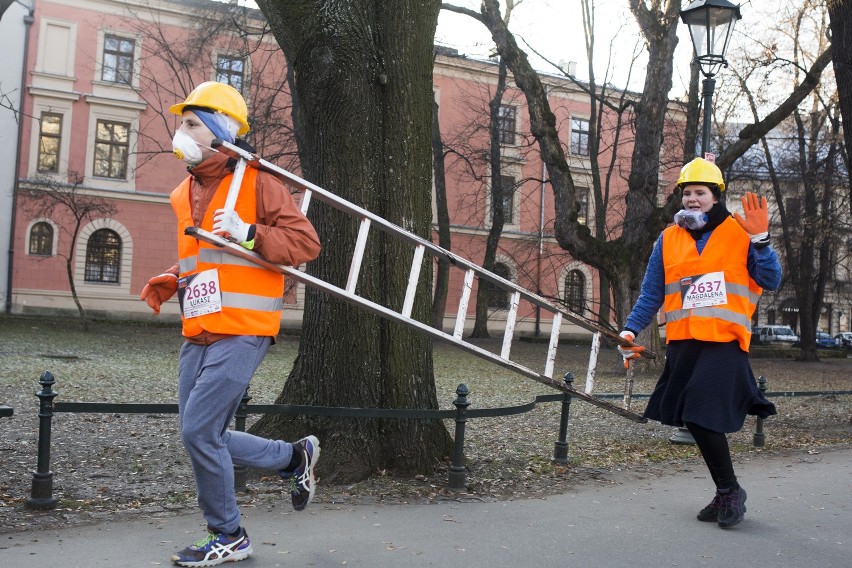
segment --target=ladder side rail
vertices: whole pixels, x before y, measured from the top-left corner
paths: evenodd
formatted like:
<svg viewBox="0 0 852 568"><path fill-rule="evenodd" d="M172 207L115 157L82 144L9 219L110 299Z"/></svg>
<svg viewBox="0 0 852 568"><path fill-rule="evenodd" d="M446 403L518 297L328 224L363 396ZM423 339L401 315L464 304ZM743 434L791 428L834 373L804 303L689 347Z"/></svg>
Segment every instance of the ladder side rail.
<svg viewBox="0 0 852 568"><path fill-rule="evenodd" d="M479 357L512 370L527 377L617 414L637 422L646 422L645 418L636 413L574 389L562 383L517 363L503 358L480 347L464 341L424 323L403 316L399 313L336 286L295 268L271 263L256 253L201 229L192 227L185 230L188 235L223 248L228 254L245 259L276 272L285 274L307 285L323 291L334 297L356 304L363 308L376 314L420 331L440 340L446 341Z"/></svg>
<svg viewBox="0 0 852 568"><path fill-rule="evenodd" d="M214 147L233 157L246 159L249 164L277 175L283 181L303 190L310 190L314 197L332 206L357 218L367 218L371 220L372 225L414 245L422 244L432 255L445 259L452 265L474 270L480 279L484 279L505 290L519 291L523 299L552 313L560 312L562 317L589 331L600 332L619 343L628 344L613 331L568 310L559 307L544 298L441 247L425 239L406 230L401 227L318 186L253 154L224 141L214 140ZM641 352L642 357L655 358L657 354L647 349Z"/></svg>

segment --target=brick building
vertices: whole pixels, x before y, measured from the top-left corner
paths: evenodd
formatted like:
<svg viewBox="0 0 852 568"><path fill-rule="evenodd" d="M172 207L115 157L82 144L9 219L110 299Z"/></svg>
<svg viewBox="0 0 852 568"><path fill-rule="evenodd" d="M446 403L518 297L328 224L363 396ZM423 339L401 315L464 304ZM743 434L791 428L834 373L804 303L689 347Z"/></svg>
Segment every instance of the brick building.
<svg viewBox="0 0 852 568"><path fill-rule="evenodd" d="M167 196L185 175L184 166L171 155L171 138L179 119L166 111L201 80L220 80L241 89L249 104L251 116L265 116L257 123L275 123L275 129L253 130L249 139L267 159L299 173L290 124L284 59L270 35L236 34L210 23L237 21L251 33L264 25L260 12L205 0L28 0L35 5L20 68L3 69L2 85L22 85L20 134L3 111L2 140L20 136L20 152L12 156L7 144L0 156L4 171L16 170L14 178L2 178L2 211L14 212L14 230L10 247L11 287L6 306L14 313L75 312L65 267L69 258L78 297L89 314L107 317L150 318L150 311L137 297L148 278L175 263L175 223ZM569 257L552 239L553 196L531 135L523 95L510 85L501 108L502 179L507 219L494 271L526 287L564 302L573 310L589 318L600 301L596 270ZM460 153L447 156L447 189L454 251L480 264L490 223L487 168L487 107L497 79L496 62L473 60L439 48L433 76L443 142ZM594 231L589 126L589 100L582 90L564 75L542 75L577 187L582 219ZM613 173L607 231L617 233L631 152L630 137L623 134L613 160L614 117L604 116L604 149L597 162ZM40 188L61 189L79 199L101 199L110 213L85 219L72 239L73 224L67 214L40 215L27 194ZM25 27L19 10L2 18L3 39L24 44ZM283 325L296 328L301 322L301 290L290 293ZM517 329L528 333L536 326L534 309L521 306ZM461 281L450 282L447 327L453 323ZM160 319L178 318L177 302L165 304ZM504 299L497 296L489 301L498 322ZM674 146L667 153L678 168ZM663 172L669 183L677 169ZM567 334L582 331L566 325Z"/></svg>

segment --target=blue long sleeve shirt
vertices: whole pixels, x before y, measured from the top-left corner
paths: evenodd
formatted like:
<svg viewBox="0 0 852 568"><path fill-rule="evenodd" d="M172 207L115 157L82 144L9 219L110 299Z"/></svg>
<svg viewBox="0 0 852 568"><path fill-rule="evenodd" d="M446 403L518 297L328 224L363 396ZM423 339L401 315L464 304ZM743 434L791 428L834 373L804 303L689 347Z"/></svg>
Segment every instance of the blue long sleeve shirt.
<svg viewBox="0 0 852 568"><path fill-rule="evenodd" d="M646 269L640 291L640 295L627 319L625 328L637 334L650 324L656 316L664 301L665 277L661 234L656 241ZM750 276L761 288L768 290L777 290L781 283L781 268L779 259L771 245L758 250L751 243L748 250L747 269ZM705 232L695 244L700 255L713 231Z"/></svg>

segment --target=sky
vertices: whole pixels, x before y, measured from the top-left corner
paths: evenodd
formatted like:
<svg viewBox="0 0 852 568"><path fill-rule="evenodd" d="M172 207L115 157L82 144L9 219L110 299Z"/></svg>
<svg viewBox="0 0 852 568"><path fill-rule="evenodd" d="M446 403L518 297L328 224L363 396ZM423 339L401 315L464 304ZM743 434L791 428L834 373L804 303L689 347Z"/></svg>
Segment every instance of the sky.
<svg viewBox="0 0 852 568"><path fill-rule="evenodd" d="M576 77L581 80L589 79L580 3L576 0L521 0L512 15L510 26L521 48L527 52L534 67L542 72L559 73L551 64L535 55L532 50L540 52L546 59L554 63L577 61ZM626 86L633 90L642 91L644 77L645 54L634 17L629 10L627 0L595 0L595 76L599 83L608 72L607 81L619 87ZM476 58L487 58L493 47L489 34L482 24L464 15L441 11L435 40L439 44L458 49L459 53ZM692 44L685 24L678 24L679 43L675 55L675 74L671 97L678 98L686 92L689 78L689 64L693 55ZM742 0L741 5L743 19L736 26L730 49L736 49L738 42L746 41L742 31L759 26L766 16L765 7L786 0ZM478 11L480 0L443 0L451 3ZM635 52L639 54L639 59L631 74L629 64ZM251 0L237 0L242 4L257 7Z"/></svg>

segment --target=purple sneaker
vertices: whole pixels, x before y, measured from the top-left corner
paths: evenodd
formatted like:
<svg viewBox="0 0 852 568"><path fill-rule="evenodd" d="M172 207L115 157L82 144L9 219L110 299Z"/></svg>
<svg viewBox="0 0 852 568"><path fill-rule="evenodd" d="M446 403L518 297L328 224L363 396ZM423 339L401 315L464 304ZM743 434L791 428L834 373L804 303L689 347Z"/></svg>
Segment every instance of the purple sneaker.
<svg viewBox="0 0 852 568"><path fill-rule="evenodd" d="M246 530L241 527L238 536L231 536L210 531L206 537L197 541L188 547L171 555L172 562L179 566L192 567L211 567L227 562L235 562L248 558L253 552Z"/></svg>
<svg viewBox="0 0 852 568"><path fill-rule="evenodd" d="M283 479L291 481L291 497L294 510L302 512L312 501L315 490L314 468L319 458L320 452L319 440L315 436L311 435L298 441L302 447L301 465L292 472L281 471L280 474Z"/></svg>
<svg viewBox="0 0 852 568"><path fill-rule="evenodd" d="M718 516L718 525L722 528L729 528L738 524L743 520L746 509L745 502L747 497L746 492L743 488L739 487L725 494L721 495L721 499L720 508Z"/></svg>
<svg viewBox="0 0 852 568"><path fill-rule="evenodd" d="M699 511L697 515L697 520L704 522L717 522L722 501L722 497L717 491L713 499L709 504Z"/></svg>

